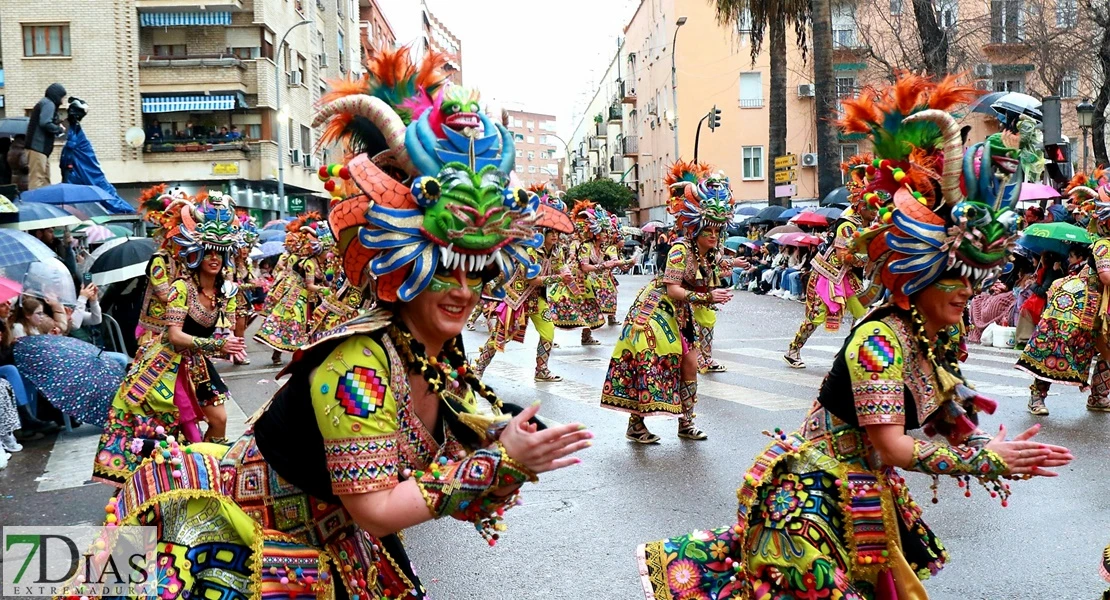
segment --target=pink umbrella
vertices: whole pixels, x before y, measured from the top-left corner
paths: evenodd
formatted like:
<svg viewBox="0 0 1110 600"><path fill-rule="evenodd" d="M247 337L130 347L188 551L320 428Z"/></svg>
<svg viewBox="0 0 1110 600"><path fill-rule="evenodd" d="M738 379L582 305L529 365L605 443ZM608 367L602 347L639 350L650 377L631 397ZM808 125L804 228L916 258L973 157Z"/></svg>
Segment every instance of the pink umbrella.
<svg viewBox="0 0 1110 600"><path fill-rule="evenodd" d="M1061 193L1048 185L1036 183L1023 183L1021 189L1019 199L1025 201L1029 201L1047 199L1053 199L1061 197Z"/></svg>
<svg viewBox="0 0 1110 600"><path fill-rule="evenodd" d="M823 241L819 237L799 232L780 234L775 241L781 245L790 246L817 245Z"/></svg>
<svg viewBox="0 0 1110 600"><path fill-rule="evenodd" d="M662 224L658 222L650 222L640 228L642 232L647 233L654 233L658 227L660 227Z"/></svg>
<svg viewBox="0 0 1110 600"><path fill-rule="evenodd" d="M805 211L790 219L790 222L797 225L802 225L818 227L823 227L828 225L828 219L821 215L811 211Z"/></svg>
<svg viewBox="0 0 1110 600"><path fill-rule="evenodd" d="M18 296L22 293L22 286L18 283L9 279L4 278L0 278L0 302L6 302Z"/></svg>
<svg viewBox="0 0 1110 600"><path fill-rule="evenodd" d="M87 243L92 244L100 243L112 238L117 237L109 228L101 225L94 225L84 229Z"/></svg>

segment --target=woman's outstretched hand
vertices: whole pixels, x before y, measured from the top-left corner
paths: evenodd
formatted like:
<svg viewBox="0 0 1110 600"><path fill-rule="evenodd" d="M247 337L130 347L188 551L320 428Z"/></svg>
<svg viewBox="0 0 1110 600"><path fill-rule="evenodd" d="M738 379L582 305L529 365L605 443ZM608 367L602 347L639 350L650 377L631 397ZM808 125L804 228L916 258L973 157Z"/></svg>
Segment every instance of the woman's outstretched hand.
<svg viewBox="0 0 1110 600"><path fill-rule="evenodd" d="M583 425L575 423L553 427L539 431L535 425L529 422L538 412L540 406L538 402L526 408L512 419L500 436L500 441L509 456L537 474L563 468L581 462L580 458L569 456L591 445L592 434Z"/></svg>
<svg viewBox="0 0 1110 600"><path fill-rule="evenodd" d="M1040 424L1033 426L1007 441L1005 425L1001 426L998 434L986 445L986 449L993 451L1001 457L1009 468L1008 475L1025 475L1051 477L1057 476L1057 472L1047 469L1064 466L1070 463L1074 458L1070 451L1065 447L1030 441L1040 430Z"/></svg>

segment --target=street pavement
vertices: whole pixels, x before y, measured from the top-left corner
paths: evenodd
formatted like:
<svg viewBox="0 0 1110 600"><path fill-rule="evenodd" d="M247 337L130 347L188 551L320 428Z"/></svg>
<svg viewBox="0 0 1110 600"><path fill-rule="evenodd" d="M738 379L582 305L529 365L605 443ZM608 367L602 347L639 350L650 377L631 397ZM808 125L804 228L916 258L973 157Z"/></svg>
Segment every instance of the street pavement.
<svg viewBox="0 0 1110 600"><path fill-rule="evenodd" d="M541 476L540 484L525 487L524 504L507 512L508 530L492 549L468 525L449 520L428 523L405 532L406 545L421 578L435 598L492 599L570 598L631 599L642 597L634 552L638 543L733 523L736 507L735 491L745 470L769 439L761 432L798 427L848 329L832 335L819 330L803 351L808 369L791 370L780 359L802 316L802 304L740 291L719 313L714 354L729 372L700 377L698 423L711 437L702 443L677 439L675 421L648 419L648 426L663 439L658 446L640 446L624 440L625 415L599 408L600 389L619 327L605 327L595 333L602 346L581 347L578 332L558 332L550 368L566 380L560 383L533 382L535 332L493 360L485 379L505 400L523 405L542 400L541 417L552 423L584 422L595 434L594 445L581 453L581 465ZM930 478L910 473L911 488L925 509L925 517L950 552L950 565L924 585L934 600L1019 599L1095 599L1106 586L1097 573L1102 550L1110 540L1106 440L1110 414L1087 412L1078 389L1056 386L1047 400L1052 415L1036 419L1024 410L1029 378L1012 368L1018 352L974 346L963 371L981 392L1001 402L996 415L983 417L983 429L994 432L1003 422L1013 435L1038 422L1045 426L1039 439L1071 448L1078 459L1057 478L1015 482L1008 509L975 484L968 499L952 480L941 479L939 504L931 504ZM99 524L110 488L88 482L99 430L85 425L70 433L29 443L0 474L0 524ZM277 388L267 351L250 342L254 364L247 366L218 365L235 399L228 405L233 435ZM621 316L648 276L621 276ZM480 323L477 332L466 332L466 345L473 355L487 334Z"/></svg>

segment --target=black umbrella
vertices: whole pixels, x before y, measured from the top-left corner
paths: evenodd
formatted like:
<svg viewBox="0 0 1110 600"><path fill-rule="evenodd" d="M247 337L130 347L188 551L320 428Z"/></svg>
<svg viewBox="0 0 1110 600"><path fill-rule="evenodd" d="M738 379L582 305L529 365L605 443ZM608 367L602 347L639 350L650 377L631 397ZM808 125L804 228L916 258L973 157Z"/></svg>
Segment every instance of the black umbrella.
<svg viewBox="0 0 1110 600"><path fill-rule="evenodd" d="M972 102L969 106L971 112L977 112L996 117L1000 114L990 106L1009 92L993 92L981 96Z"/></svg>
<svg viewBox="0 0 1110 600"><path fill-rule="evenodd" d="M93 277L92 282L99 286L126 280L144 275L146 271L146 264L157 248L154 240L150 238L130 237L117 242L120 238L110 240L92 254L93 263L89 270Z"/></svg>
<svg viewBox="0 0 1110 600"><path fill-rule="evenodd" d="M848 202L849 194L847 187L841 186L836 188L827 194L820 204L822 206L826 206L844 203L845 204Z"/></svg>
<svg viewBox="0 0 1110 600"><path fill-rule="evenodd" d="M773 223L778 216L787 209L782 206L769 206L762 209L746 223L749 225L760 225Z"/></svg>

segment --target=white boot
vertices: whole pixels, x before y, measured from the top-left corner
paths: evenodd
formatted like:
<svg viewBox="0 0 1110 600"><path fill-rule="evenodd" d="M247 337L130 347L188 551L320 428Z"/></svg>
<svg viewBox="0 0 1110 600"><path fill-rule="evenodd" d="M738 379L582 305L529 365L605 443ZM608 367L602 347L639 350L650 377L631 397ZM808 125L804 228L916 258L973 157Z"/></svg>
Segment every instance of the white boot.
<svg viewBox="0 0 1110 600"><path fill-rule="evenodd" d="M14 453L22 450L23 446L17 442L13 434L10 433L5 436L0 437L0 444L6 452Z"/></svg>
<svg viewBox="0 0 1110 600"><path fill-rule="evenodd" d="M7 466L10 455L4 450L0 449L0 470L3 470Z"/></svg>

